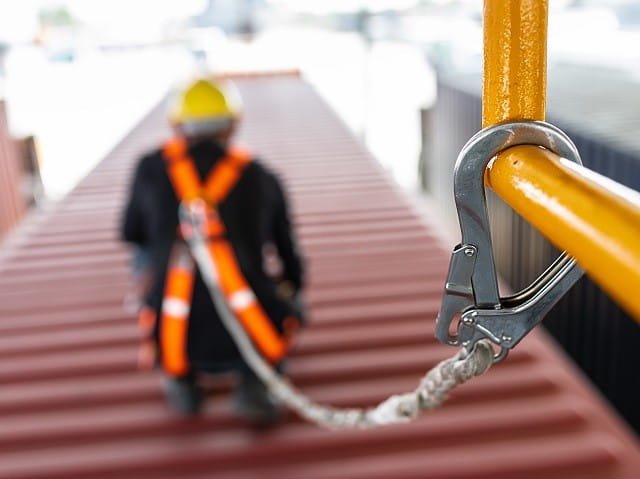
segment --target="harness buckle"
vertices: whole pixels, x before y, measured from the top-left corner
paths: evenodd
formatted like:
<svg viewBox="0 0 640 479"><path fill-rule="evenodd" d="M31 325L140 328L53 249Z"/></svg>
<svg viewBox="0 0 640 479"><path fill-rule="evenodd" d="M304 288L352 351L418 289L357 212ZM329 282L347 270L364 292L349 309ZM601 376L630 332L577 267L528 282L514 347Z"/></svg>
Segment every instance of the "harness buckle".
<svg viewBox="0 0 640 479"><path fill-rule="evenodd" d="M225 229L215 205L206 201L202 198L197 198L190 200L181 202L179 209L179 228L182 238L187 241L195 236L209 240L211 240L224 235Z"/></svg>
<svg viewBox="0 0 640 479"><path fill-rule="evenodd" d="M462 149L457 159L454 172L454 194L463 241L453 249L442 302L436 323L436 336L439 341L454 346L461 346L470 351L479 340L488 339L500 349L494 357L494 362L500 361L542 320L545 315L582 275L583 271L564 251L549 268L527 288L512 296L500 297L492 245L484 184L484 172L491 159L504 150L517 145L533 145L542 146L562 157L581 165L579 153L567 135L555 126L540 121L524 121L503 123L485 128L472 137Z"/></svg>

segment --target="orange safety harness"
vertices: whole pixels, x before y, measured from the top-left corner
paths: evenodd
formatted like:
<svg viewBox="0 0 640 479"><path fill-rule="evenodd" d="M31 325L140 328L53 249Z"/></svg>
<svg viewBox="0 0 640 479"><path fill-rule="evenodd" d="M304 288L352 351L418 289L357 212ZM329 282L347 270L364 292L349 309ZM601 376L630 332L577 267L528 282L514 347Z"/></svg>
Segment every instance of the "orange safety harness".
<svg viewBox="0 0 640 479"><path fill-rule="evenodd" d="M226 229L215 207L226 198L251 160L250 154L241 150L231 149L216 165L203 184L189 155L187 142L179 137L165 144L162 152L167 162L168 174L178 198L183 204L198 200L207 209L206 236L208 240L207 248L217 273L220 288L229 307L262 355L273 364L282 359L289 348L291 336L296 328L290 326L298 323L292 318L285 319L285 333L279 333L252 291L239 266L232 246L226 236ZM168 374L175 376L185 375L189 370L187 350L188 322L193 291L195 264L186 243L180 242L175 245L170 258L162 307L159 340L163 367ZM192 225L181 223L180 231L183 238L190 237Z"/></svg>

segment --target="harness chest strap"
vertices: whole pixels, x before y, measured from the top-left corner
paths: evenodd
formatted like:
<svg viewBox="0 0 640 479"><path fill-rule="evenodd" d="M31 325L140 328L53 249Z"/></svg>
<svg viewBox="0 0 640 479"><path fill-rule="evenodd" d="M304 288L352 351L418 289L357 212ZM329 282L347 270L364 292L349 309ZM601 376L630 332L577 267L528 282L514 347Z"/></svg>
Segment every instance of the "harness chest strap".
<svg viewBox="0 0 640 479"><path fill-rule="evenodd" d="M274 326L252 291L238 264L232 245L225 236L225 227L214 208L208 207L207 235L209 239L208 250L216 268L219 284L228 304L256 346L268 360L275 363L283 358L289 347L289 334L281 335ZM188 319L193 291L194 263L186 246L182 245L173 252L167 275L160 330L160 342L164 369L170 374L178 376L186 374L189 369L187 350ZM203 185L188 153L186 141L177 138L166 144L163 152L168 164L168 173L178 198L182 203L203 198L207 205L217 204L223 201L235 185L251 158L246 152L232 150L218 162ZM180 225L183 229L189 225Z"/></svg>

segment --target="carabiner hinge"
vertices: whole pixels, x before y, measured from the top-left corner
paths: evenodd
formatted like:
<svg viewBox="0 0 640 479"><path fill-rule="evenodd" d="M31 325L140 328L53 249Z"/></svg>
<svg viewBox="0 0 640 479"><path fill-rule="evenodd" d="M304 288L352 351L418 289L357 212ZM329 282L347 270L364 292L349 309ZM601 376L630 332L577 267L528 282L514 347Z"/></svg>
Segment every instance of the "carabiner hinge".
<svg viewBox="0 0 640 479"><path fill-rule="evenodd" d="M490 309L470 308L462 314L459 323L458 334L461 339L461 345L470 350L476 342L482 339L488 339L501 349L498 360L504 359L509 351L515 347L523 338L541 322L549 311L583 275L583 271L568 255L563 254L530 286L515 296L502 298L502 303L499 308Z"/></svg>

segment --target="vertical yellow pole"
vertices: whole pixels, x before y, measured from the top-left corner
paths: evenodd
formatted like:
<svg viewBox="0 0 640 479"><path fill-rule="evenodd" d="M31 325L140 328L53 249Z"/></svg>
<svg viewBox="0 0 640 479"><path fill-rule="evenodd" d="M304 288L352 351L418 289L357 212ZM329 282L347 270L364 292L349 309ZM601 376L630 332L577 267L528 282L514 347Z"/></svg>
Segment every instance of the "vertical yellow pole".
<svg viewBox="0 0 640 479"><path fill-rule="evenodd" d="M546 83L546 65L548 0L484 0L484 40L483 127L509 120L545 120Z"/></svg>

